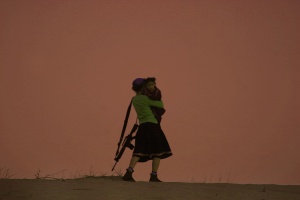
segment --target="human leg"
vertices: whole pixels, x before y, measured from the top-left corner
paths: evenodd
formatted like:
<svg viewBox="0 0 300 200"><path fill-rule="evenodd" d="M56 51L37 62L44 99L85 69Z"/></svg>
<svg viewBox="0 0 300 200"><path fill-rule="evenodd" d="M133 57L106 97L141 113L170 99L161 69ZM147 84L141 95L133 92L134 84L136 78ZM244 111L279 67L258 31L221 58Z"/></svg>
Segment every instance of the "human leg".
<svg viewBox="0 0 300 200"><path fill-rule="evenodd" d="M152 170L153 172L157 172L160 164L160 160L162 159L155 157L154 156L152 163Z"/></svg>
<svg viewBox="0 0 300 200"><path fill-rule="evenodd" d="M132 176L132 174L134 171L133 169L138 161L139 161L140 158L136 156L133 156L130 161L129 167L126 170L126 172L122 179L125 181L128 181L135 182L135 181Z"/></svg>
<svg viewBox="0 0 300 200"><path fill-rule="evenodd" d="M157 174L158 169L159 167L160 161L161 159L156 157L154 159L153 157L152 166L152 172L150 174L150 180L148 181L153 182L162 182L162 181L158 179Z"/></svg>
<svg viewBox="0 0 300 200"><path fill-rule="evenodd" d="M134 156L132 156L129 166L129 167L133 169L137 163L139 161L140 157Z"/></svg>

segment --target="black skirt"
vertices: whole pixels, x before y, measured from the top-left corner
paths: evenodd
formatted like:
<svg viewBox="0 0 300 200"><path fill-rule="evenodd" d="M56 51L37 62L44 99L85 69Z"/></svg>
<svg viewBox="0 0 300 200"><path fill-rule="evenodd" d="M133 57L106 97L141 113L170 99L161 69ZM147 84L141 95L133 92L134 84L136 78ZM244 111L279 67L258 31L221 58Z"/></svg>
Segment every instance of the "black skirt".
<svg viewBox="0 0 300 200"><path fill-rule="evenodd" d="M149 160L151 160L156 157L159 158L164 159L172 155L172 153L168 142L163 131L162 130L160 124L150 123L144 123L140 125L136 134L135 143L135 147L133 152L133 156L135 156L140 157L139 162L145 162Z"/></svg>

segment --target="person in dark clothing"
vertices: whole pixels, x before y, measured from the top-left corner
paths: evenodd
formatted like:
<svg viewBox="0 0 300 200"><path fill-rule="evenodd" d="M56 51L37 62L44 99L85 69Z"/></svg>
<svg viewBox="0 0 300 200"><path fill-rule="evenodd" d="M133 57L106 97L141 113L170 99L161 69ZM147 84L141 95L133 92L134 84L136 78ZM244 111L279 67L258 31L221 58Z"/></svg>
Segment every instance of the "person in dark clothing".
<svg viewBox="0 0 300 200"><path fill-rule="evenodd" d="M146 162L152 159L152 170L149 181L152 182L162 182L157 178L157 173L161 159L164 159L172 156L172 152L170 148L169 144L161 127L154 115L150 107L164 108L163 101L158 101L152 100L147 96L142 94L145 84L145 79L141 78L138 78L133 81L132 88L137 94L132 99L132 103L136 111L139 122L139 126L138 130L136 134L135 142L135 146L132 157L130 161L129 167L127 168L126 173L123 177L123 181L135 181L132 176L133 170L137 162Z"/></svg>
<svg viewBox="0 0 300 200"><path fill-rule="evenodd" d="M150 99L155 100L161 101L162 97L161 91L157 88L156 83L156 78L152 77L147 77L149 78L145 79L145 83L146 87L144 88L143 93L144 94L150 98ZM167 111L163 108L160 108L152 106L150 107L154 115L158 122L159 123L160 123L162 119L162 115Z"/></svg>

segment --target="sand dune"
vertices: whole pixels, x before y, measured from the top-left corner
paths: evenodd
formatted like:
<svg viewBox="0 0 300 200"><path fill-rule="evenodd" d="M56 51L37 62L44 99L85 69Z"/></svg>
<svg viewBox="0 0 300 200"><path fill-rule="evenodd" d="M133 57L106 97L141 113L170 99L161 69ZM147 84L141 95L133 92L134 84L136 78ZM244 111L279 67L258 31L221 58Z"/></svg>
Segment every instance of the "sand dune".
<svg viewBox="0 0 300 200"><path fill-rule="evenodd" d="M300 186L276 185L243 185L239 184L211 183L190 183L168 182L159 183L139 182L123 182L120 177L108 176L96 177L76 179L58 180L32 179L0 179L0 200L21 199L29 199L46 200L50 199L61 200L82 199L86 200L93 199L99 199L103 200L110 199L116 200L145 199L160 199L177 200L182 199L186 200L191 199L214 200L300 200Z"/></svg>

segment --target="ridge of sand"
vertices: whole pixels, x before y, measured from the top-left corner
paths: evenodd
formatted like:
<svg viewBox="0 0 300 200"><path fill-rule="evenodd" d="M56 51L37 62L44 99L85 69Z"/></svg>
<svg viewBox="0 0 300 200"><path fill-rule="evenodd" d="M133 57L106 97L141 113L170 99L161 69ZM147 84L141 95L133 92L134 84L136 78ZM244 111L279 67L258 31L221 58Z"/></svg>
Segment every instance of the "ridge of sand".
<svg viewBox="0 0 300 200"><path fill-rule="evenodd" d="M121 177L113 176L104 176L100 177L94 177L74 179L49 180L43 179L0 179L0 200L21 199L34 199L45 200L54 199L58 200L81 199L88 200L97 199L106 200L114 199L112 200L151 199L159 199L178 200L182 199L187 200L192 199L215 200L300 200L300 185L275 185L241 184L215 183L190 183L174 182L152 183L143 181L133 182L124 182Z"/></svg>

